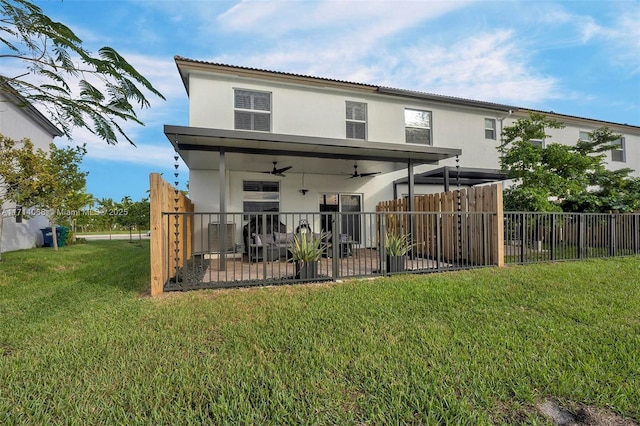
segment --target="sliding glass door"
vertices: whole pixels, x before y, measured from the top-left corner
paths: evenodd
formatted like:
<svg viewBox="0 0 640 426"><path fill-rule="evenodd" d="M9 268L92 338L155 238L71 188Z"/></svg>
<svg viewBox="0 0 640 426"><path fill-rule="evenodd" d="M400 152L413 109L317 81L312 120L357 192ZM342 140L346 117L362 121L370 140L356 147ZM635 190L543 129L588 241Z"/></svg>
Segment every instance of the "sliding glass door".
<svg viewBox="0 0 640 426"><path fill-rule="evenodd" d="M335 235L341 235L343 239L351 241L360 242L361 228L360 222L361 218L359 214L362 210L362 195L358 194L321 194L319 201L319 211L322 213L339 212L340 223L338 229L334 229L334 225L332 222L332 215L323 215L322 220L322 232L331 232Z"/></svg>

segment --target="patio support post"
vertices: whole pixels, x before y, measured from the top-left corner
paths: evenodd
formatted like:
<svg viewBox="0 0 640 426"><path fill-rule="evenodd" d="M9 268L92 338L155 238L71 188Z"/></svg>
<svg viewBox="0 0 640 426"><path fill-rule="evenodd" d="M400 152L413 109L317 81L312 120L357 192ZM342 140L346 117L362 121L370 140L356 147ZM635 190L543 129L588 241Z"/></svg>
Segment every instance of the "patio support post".
<svg viewBox="0 0 640 426"><path fill-rule="evenodd" d="M219 230L219 242L218 246L220 251L219 256L219 271L225 271L226 265L226 249L225 245L226 237L226 173L225 152L224 148L220 148L219 157L219 209L220 213L219 218L220 223Z"/></svg>
<svg viewBox="0 0 640 426"><path fill-rule="evenodd" d="M444 180L444 192L449 192L450 185L449 168L448 166L444 166L444 170L443 174Z"/></svg>

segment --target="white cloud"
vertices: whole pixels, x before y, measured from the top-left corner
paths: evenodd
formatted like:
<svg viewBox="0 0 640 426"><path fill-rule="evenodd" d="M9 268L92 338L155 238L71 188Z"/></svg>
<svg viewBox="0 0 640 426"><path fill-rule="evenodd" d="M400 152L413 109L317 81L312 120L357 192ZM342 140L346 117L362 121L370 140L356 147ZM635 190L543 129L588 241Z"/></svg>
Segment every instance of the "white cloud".
<svg viewBox="0 0 640 426"><path fill-rule="evenodd" d="M319 45L309 41L293 43L286 42L276 48L253 55L247 53L220 56L217 60L227 63L240 63L277 70L284 70L351 81L377 84L454 96L508 103L529 104L554 97L558 89L556 79L539 75L531 65L531 61L521 40L517 40L514 31L500 30L492 33L481 33L462 38L453 44L438 44L427 36L413 40L413 44L397 46L382 40L369 50L354 46L339 39L327 45Z"/></svg>
<svg viewBox="0 0 640 426"><path fill-rule="evenodd" d="M606 52L606 57L610 63L616 66L627 68L631 74L640 73L640 8L638 2L628 1L624 2L610 2L608 13L590 15L583 13L572 13L566 10L563 6L544 3L543 13L536 14L539 23L547 25L553 25L566 30L562 33L555 29L549 33L555 38L548 43L555 46L570 47L579 45L592 47L598 45Z"/></svg>
<svg viewBox="0 0 640 426"><path fill-rule="evenodd" d="M461 40L450 46L425 46L413 47L401 53L401 65L411 70L409 74L399 76L416 88L446 95L499 102L516 103L520 105L534 103L552 97L557 85L554 78L537 75L530 65L529 58L521 48L512 31L503 31L492 33L478 34ZM391 74L386 78L394 82L398 81L398 76Z"/></svg>
<svg viewBox="0 0 640 426"><path fill-rule="evenodd" d="M124 168L127 164L153 166L163 169L170 168L174 161L173 157L175 153L165 136L155 144L151 143L138 143L134 146L125 141L114 145L109 145L98 137L92 134L89 130L82 128L78 128L73 131L73 140L61 139L56 141L57 146L65 146L67 145L76 146L85 144L87 151L85 158L95 160L121 163ZM135 141L135 137L131 138Z"/></svg>
<svg viewBox="0 0 640 426"><path fill-rule="evenodd" d="M615 15L617 17L607 26L602 24L598 24L593 20L587 25L581 28L582 37L584 43L595 42L603 42L609 54L610 59L614 65L628 68L632 74L640 74L640 8L636 7L632 7Z"/></svg>
<svg viewBox="0 0 640 426"><path fill-rule="evenodd" d="M273 1L269 2L248 0L243 0L218 17L218 22L228 31L253 33L269 37L280 37L288 33L299 31L308 32L333 28L341 32L348 32L356 36L361 34L374 37L393 33L416 24L426 19L434 18L463 6L466 2L454 1L373 1L369 0L351 1L327 0L314 2L294 1Z"/></svg>

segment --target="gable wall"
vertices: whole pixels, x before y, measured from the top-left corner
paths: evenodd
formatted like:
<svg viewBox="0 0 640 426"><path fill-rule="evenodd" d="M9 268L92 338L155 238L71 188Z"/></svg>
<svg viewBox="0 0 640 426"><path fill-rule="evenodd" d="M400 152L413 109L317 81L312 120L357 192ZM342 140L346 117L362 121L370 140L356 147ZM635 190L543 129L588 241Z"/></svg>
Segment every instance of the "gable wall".
<svg viewBox="0 0 640 426"><path fill-rule="evenodd" d="M53 140L52 135L44 129L21 108L6 100L0 92L0 133L17 141L27 137L33 142L35 148L40 148L48 152L49 145ZM0 243L0 251L5 252L32 248L42 244L43 239L40 229L50 225L45 216L36 216L29 219L23 219L21 223L17 223L13 214L15 207L14 203L5 203L3 207L5 214L3 225L2 236Z"/></svg>

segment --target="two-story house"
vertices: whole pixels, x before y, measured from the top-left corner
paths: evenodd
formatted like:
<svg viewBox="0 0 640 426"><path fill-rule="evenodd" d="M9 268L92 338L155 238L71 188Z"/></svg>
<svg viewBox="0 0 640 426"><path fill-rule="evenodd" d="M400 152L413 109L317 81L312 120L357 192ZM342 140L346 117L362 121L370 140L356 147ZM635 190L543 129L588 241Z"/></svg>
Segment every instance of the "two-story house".
<svg viewBox="0 0 640 426"><path fill-rule="evenodd" d="M32 105L27 102L23 97L5 86L0 91L0 134L17 141L27 138L32 141L36 149L49 150L49 145L55 137L59 137L64 134ZM42 244L43 237L40 229L50 225L45 216L22 217L16 213L16 206L11 203L7 203L3 206L4 216L0 251L4 252L32 248Z"/></svg>
<svg viewBox="0 0 640 426"><path fill-rule="evenodd" d="M175 61L189 97L189 126L165 125L165 133L189 169L190 196L197 211L247 212L252 211L313 212L334 211L373 211L379 201L416 193L440 192L447 186L471 185L501 179L497 148L502 128L529 114L530 110L513 106L344 81L205 62L176 57ZM567 125L564 129L550 131L554 142L572 144L592 130L606 125L622 135L619 150L613 152L609 163L611 167L628 167L640 171L640 127L544 112Z"/></svg>

